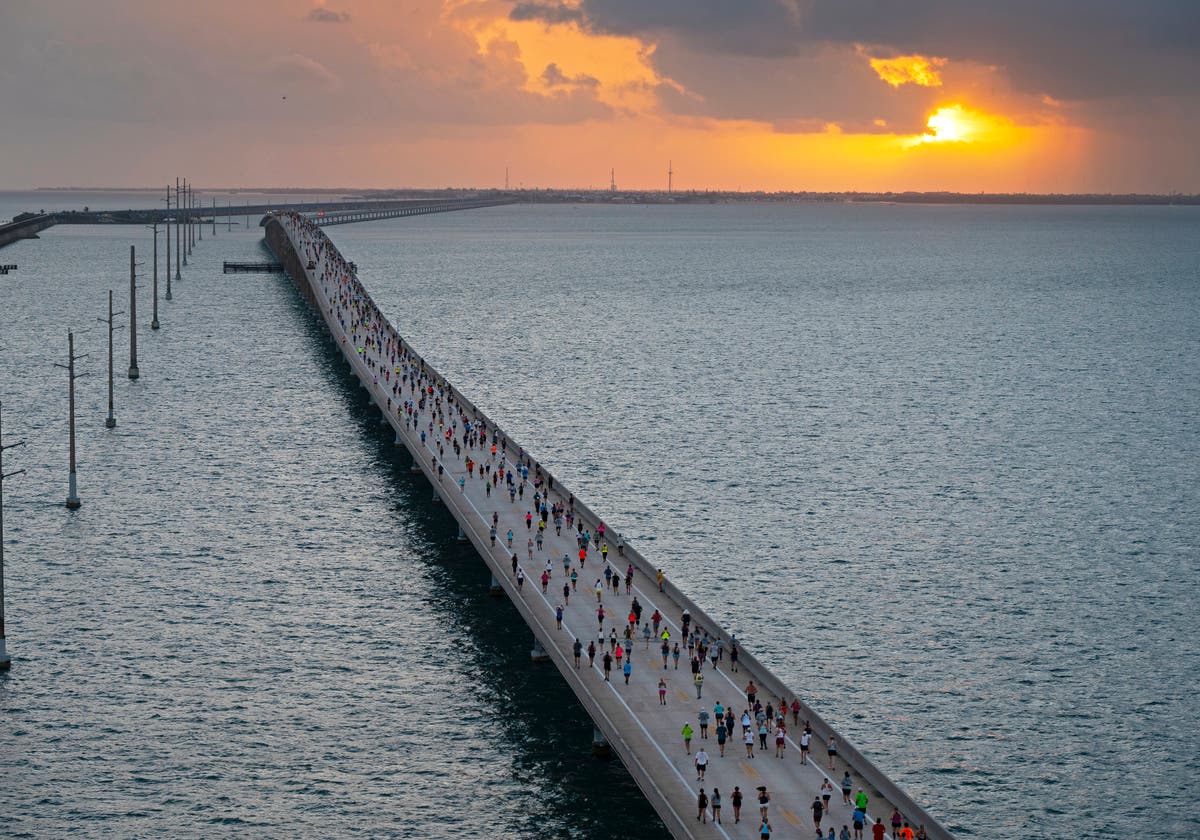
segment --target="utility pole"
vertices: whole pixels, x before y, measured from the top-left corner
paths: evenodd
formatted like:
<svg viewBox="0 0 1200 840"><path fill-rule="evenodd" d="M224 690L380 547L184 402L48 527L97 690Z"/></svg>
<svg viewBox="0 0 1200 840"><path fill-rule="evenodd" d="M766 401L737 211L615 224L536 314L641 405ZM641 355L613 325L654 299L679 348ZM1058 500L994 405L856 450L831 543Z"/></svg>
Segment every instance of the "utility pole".
<svg viewBox="0 0 1200 840"><path fill-rule="evenodd" d="M168 302L172 300L171 278L171 218L169 214L165 220L166 246L167 246L166 255L166 269L167 287L165 298ZM168 214L171 207L171 191L169 183L166 190L166 203Z"/></svg>
<svg viewBox="0 0 1200 840"><path fill-rule="evenodd" d="M130 245L130 323L130 361L128 371L128 377L132 380L138 379L140 375L137 361L136 322L136 279L135 246Z"/></svg>
<svg viewBox="0 0 1200 840"><path fill-rule="evenodd" d="M77 494L76 461L75 430L75 380L80 375L75 372L75 362L89 354L76 355L74 351L73 332L68 332L68 365L55 364L56 367L67 369L69 377L69 452L70 460L68 496L65 503L67 508L73 510L81 507L81 502Z"/></svg>
<svg viewBox="0 0 1200 840"><path fill-rule="evenodd" d="M3 501L3 480L26 472L22 469L7 473L3 472L3 451L23 445L25 441L19 441L13 444L4 445L2 438L2 429L0 429L0 671L8 670L11 665L11 659L6 649L4 570ZM0 417L0 426L2 426L2 417Z"/></svg>
<svg viewBox="0 0 1200 840"><path fill-rule="evenodd" d="M673 168L672 161L669 160L668 177L668 195L672 194L673 184Z"/></svg>
<svg viewBox="0 0 1200 840"><path fill-rule="evenodd" d="M212 238L216 238L217 225L216 218L216 200L214 195L212 202Z"/></svg>
<svg viewBox="0 0 1200 840"><path fill-rule="evenodd" d="M203 241L202 207L197 199L195 205L199 211L196 220L196 227L199 236L199 240Z"/></svg>
<svg viewBox="0 0 1200 840"><path fill-rule="evenodd" d="M227 203L227 233L232 233L232 214L231 205L232 203L230 199Z"/></svg>
<svg viewBox="0 0 1200 840"><path fill-rule="evenodd" d="M188 265L187 257L191 254L190 239L190 224L188 190L187 179L183 178L183 185L182 201L180 208L183 214L184 229L183 233L184 245L183 265Z"/></svg>
<svg viewBox="0 0 1200 840"><path fill-rule="evenodd" d="M187 254L190 256L195 245L195 223L194 208L195 202L194 193L194 189L191 184L187 184L185 179L187 194L188 221L187 232L187 237L188 241Z"/></svg>
<svg viewBox="0 0 1200 840"><path fill-rule="evenodd" d="M117 425L114 412L114 351L113 334L116 328L114 324L114 315L123 313L113 313L113 291L109 289L108 300L108 319L97 319L102 323L106 323L108 330L108 414L105 424L106 428L113 428Z"/></svg>
<svg viewBox="0 0 1200 840"><path fill-rule="evenodd" d="M153 291L152 295L153 301L151 329L157 331L160 327L160 323L158 317L158 279L157 246L158 222L155 221L152 227L153 235Z"/></svg>
<svg viewBox="0 0 1200 840"><path fill-rule="evenodd" d="M176 181L176 270L175 281L181 280L180 269L180 259L183 251L181 225L182 225L182 215L183 205L181 199L180 180L177 176ZM186 256L184 256L183 264L186 264Z"/></svg>

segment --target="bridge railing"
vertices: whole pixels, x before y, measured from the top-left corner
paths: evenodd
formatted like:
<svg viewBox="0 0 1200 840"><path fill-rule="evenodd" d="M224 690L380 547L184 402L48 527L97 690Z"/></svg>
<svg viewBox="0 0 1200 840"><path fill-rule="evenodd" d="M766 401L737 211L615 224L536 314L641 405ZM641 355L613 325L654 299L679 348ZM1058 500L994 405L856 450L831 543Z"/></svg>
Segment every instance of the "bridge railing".
<svg viewBox="0 0 1200 840"><path fill-rule="evenodd" d="M511 577L496 557L497 549L492 549L490 533L478 516L470 516L456 493L444 493L441 501L450 508L496 580L507 592L511 601L543 647L555 660L556 666L597 727L621 757L634 780L666 824L673 837L686 838L691 836L690 823L686 823L671 805L669 797L658 785L655 774L644 764L624 731L608 714L588 689L580 673L571 665L555 643L555 639L549 628L549 615L539 616L520 596ZM374 376L360 356L348 348L354 346L340 324L323 310L330 306L318 284L312 281L285 227L272 217L267 224L268 239L274 245L286 245L290 253L278 253L279 257L299 275L293 280L306 284L310 299L316 301L326 326L360 383L369 390L374 382ZM416 462L434 487L440 484L429 460L421 457L412 431L380 404L380 409L398 435L402 435ZM426 370L439 381L445 381L432 366L426 364ZM402 338L401 342L415 358L417 356ZM281 233L282 240L271 231L273 226Z"/></svg>
<svg viewBox="0 0 1200 840"><path fill-rule="evenodd" d="M898 808L910 823L924 824L930 840L954 840L949 831L893 782L872 762L807 703L771 672L767 666L747 650L743 639L738 639L739 669L745 671L747 680L754 679L762 696L798 700L802 717L809 722L818 741L817 750L832 736L836 737L838 755L860 779ZM432 378L477 419L502 436L504 457L523 457L532 472L541 469L542 475L554 483L554 492L565 498L569 495L574 498L576 520L594 534L602 521L606 526L605 540L618 547L617 559L610 556L610 562L626 560L647 580L657 586L657 568L565 485L522 447L515 447L510 435L424 359L407 340L401 337L400 342L405 351L422 366ZM689 611L695 627L703 627L727 640L732 635L669 579L664 577L664 595ZM371 381L365 371L359 375Z"/></svg>

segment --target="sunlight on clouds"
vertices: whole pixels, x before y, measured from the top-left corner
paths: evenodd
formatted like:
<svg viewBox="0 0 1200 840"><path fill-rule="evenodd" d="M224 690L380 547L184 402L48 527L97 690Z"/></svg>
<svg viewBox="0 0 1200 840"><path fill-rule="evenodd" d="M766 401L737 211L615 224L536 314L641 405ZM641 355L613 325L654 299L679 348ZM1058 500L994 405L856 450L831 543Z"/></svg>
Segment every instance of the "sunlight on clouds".
<svg viewBox="0 0 1200 840"><path fill-rule="evenodd" d="M585 32L575 23L548 25L538 21L519 21L483 14L476 16L462 14L467 7L459 6L453 21L478 42L481 54L490 50L498 40L516 45L518 60L525 69L525 90L546 96L558 95L573 80L585 80L599 102L626 113L651 113L657 108L657 89L664 85L683 93L681 86L657 72L651 63L655 46L633 37L602 35Z"/></svg>
<svg viewBox="0 0 1200 840"><path fill-rule="evenodd" d="M947 64L947 59L938 57L926 57L918 55L907 55L887 59L869 58L871 67L882 80L893 87L909 84L927 87L937 87L942 85L940 70Z"/></svg>

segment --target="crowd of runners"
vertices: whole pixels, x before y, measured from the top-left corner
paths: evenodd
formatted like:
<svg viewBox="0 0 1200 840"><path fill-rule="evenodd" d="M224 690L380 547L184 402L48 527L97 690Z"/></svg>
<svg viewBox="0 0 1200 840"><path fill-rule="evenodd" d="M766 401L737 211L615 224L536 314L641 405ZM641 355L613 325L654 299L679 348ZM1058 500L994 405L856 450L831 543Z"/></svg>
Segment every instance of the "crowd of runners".
<svg viewBox="0 0 1200 840"><path fill-rule="evenodd" d="M923 840L925 826L912 826L895 808L887 819L868 816L869 794L856 784L832 734L819 744L797 698L767 697L752 679L740 681L738 639L699 626L686 608L668 618L635 581L638 572L602 522L584 522L572 495L554 491L554 479L520 449L513 451L500 431L457 398L456 393L408 347L367 294L353 270L317 225L299 214L280 213L280 217L328 303L326 315L335 319L386 401L384 408L419 440L443 493L483 489L484 498L521 506L525 512L515 523L502 522L498 510L491 511L488 536L492 550L505 553L519 592L533 575L554 611L557 630L569 632L564 622L572 597L594 605L595 635L575 633L570 644L575 668L595 670L604 681L630 687L635 665L658 672L653 683L658 705L667 706L680 669L697 701L680 728L683 751L691 757L696 776L696 820L724 825L723 809L728 805L735 825L743 822L743 799L751 796L758 813L751 817L760 838L796 835L774 829L771 818L772 791L764 784L744 793L739 784L723 793L717 784L705 789L713 767L728 755L740 762L765 758L814 765L820 779L810 806L813 829L821 840ZM831 810L836 807L846 818L838 832ZM658 569L655 588L662 593L665 579ZM711 707L705 698L706 671L708 676ZM572 547L558 556L558 548L565 542Z"/></svg>

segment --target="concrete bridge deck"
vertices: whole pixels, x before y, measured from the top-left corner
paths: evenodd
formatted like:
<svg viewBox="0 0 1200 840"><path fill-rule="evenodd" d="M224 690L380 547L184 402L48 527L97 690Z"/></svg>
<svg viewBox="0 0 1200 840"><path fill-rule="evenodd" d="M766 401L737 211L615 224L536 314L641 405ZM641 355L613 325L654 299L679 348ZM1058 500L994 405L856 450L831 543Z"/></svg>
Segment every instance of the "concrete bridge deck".
<svg viewBox="0 0 1200 840"><path fill-rule="evenodd" d="M575 529L564 522L561 536L549 521L541 548L529 545L537 531L533 481L540 471L550 502L567 503L571 493L420 357L376 307L347 262L313 221L294 214L276 214L267 221L267 239L295 282L323 318L340 352L421 470L530 627L538 645L559 670L675 838L758 838L760 826L757 787L766 786L771 795L768 814L775 838L815 837L811 806L825 779L835 788L821 828L852 826L852 807L842 804L842 772L851 773L854 794L863 789L869 796L866 838L876 817L888 825L895 806L914 829L923 824L928 838L950 838L950 834L802 701L800 721L810 720L815 735L808 764L800 763L800 729L787 714L788 735L783 758L776 758L773 728L762 751L756 737L752 759L745 754L740 717L747 704L744 688L753 679L763 703L791 702L794 695L743 647L739 651L739 671L730 671L729 635L667 579L659 589L655 569L612 528L607 526L608 563L621 578L630 564L634 569L632 589L605 587L599 542L591 542L582 568ZM632 672L628 685L617 666L606 683L599 659L589 668L586 644L615 629L620 639L635 596L642 606L643 622L659 610L673 643L682 640L680 614L689 609L694 628L724 639L726 653L717 666L704 662L702 697L697 699L685 646L677 669L669 656L665 669L657 640L645 643L639 626L632 649ZM701 740L697 712L720 701L738 717L721 758L711 720L708 740ZM523 467L529 476L523 496L511 500L504 481L489 493L486 480L466 466L467 459L488 465L489 475L502 468L520 481ZM722 798L722 824L698 821L697 794L702 786L709 795L718 787ZM575 520L595 536L602 520L575 498ZM565 598L563 555L579 573L577 587ZM703 745L710 758L704 781L698 781L693 755ZM735 823L731 799L736 785L744 795L741 823ZM472 443L465 433L466 423L487 434L486 443ZM688 755L680 732L686 722L696 730ZM572 646L577 637L585 647L581 668L575 667ZM831 769L826 746L831 735L837 738L838 754ZM666 706L659 702L658 679L667 681ZM520 586L513 570L514 554L525 581ZM556 626L556 606L565 606L561 629ZM551 574L544 593L540 578L548 564ZM593 589L598 577L604 590L599 600ZM498 525L494 543L489 532L495 516ZM598 622L598 603L608 614ZM511 551L506 536L514 533Z"/></svg>

